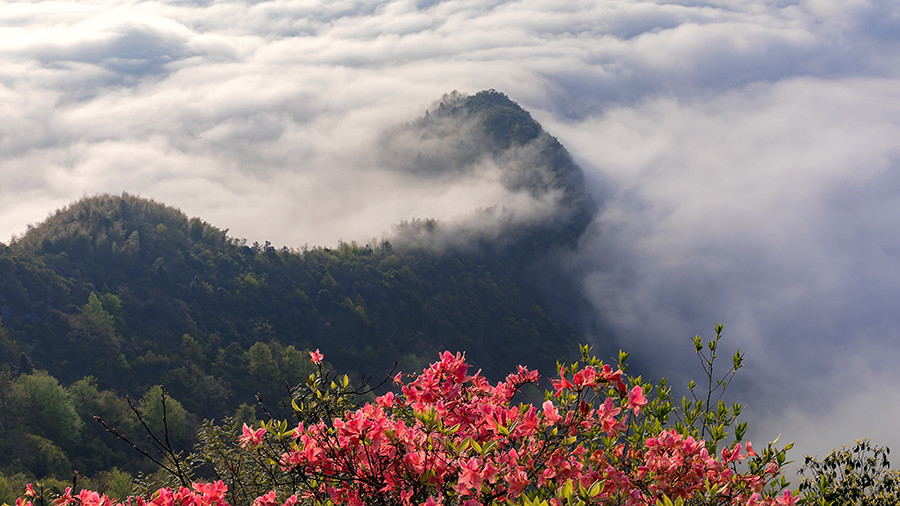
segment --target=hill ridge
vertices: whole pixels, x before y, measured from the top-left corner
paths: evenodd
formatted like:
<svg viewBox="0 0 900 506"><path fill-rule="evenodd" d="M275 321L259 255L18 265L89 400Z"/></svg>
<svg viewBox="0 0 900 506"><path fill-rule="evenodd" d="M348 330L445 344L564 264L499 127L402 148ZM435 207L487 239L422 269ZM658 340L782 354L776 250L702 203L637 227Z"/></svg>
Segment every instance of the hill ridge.
<svg viewBox="0 0 900 506"><path fill-rule="evenodd" d="M369 244L341 243L335 248L278 249L229 237L226 231L151 199L126 193L87 196L60 209L7 246L0 247L0 382L42 373L63 385L136 396L162 383L192 416L215 418L238 413L259 392L283 392L285 383L304 382L309 364L307 350L320 348L339 370L381 378L397 360L402 371L416 371L442 350L469 351L473 364L494 379L521 364L552 371L558 359L574 356L581 333L561 307L570 307L580 294L560 276L553 288L570 299L560 303L545 288L557 270L553 257L584 229L565 220L507 229L508 237L471 236L477 247L440 250L404 242L399 236ZM125 464L99 439L93 440L98 458L85 460L85 470ZM509 97L488 94L475 103L479 115L492 99L505 104ZM0 434L0 450L18 451L14 437ZM425 221L412 225L437 235L443 228ZM525 143L533 147L544 132Z"/></svg>

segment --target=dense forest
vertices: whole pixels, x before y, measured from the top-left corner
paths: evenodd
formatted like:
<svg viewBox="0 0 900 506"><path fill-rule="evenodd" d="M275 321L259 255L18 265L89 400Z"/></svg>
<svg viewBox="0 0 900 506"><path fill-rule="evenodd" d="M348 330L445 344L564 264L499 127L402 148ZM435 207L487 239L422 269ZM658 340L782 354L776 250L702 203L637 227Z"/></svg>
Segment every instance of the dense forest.
<svg viewBox="0 0 900 506"><path fill-rule="evenodd" d="M160 384L167 390L168 423L175 446L190 447L200 420L229 416L250 421L262 416L253 395L261 392L268 408L276 409L286 386L302 382L310 373L309 350L319 348L336 368L356 378L382 378L395 367L406 372L419 369L443 350L467 351L471 361L490 378L524 364L551 371L559 358L575 353L582 334L577 321L581 300L555 259L576 244L597 209L584 188L582 175L563 147L506 95L489 91L470 96L451 93L423 117L384 134L384 157L397 161L396 168L426 177L476 169L488 157L504 170L503 182L510 191L557 196L552 213L529 222L501 215L502 234L464 225L453 227L427 219L402 223L395 236L361 244L344 242L333 248L276 248L269 244L249 244L208 223L153 200L129 194L90 196L57 211L0 250L0 453L0 502L8 500L26 478L69 479L75 470L108 488L152 467L145 458L105 432L94 416L125 433L141 435L139 423L125 399L127 395L151 423L160 418Z"/></svg>

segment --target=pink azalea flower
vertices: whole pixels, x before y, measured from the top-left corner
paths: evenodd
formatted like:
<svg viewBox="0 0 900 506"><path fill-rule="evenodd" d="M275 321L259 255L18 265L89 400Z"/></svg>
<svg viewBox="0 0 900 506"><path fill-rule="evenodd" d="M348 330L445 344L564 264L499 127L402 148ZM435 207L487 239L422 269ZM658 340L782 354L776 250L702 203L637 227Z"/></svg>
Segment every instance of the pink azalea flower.
<svg viewBox="0 0 900 506"><path fill-rule="evenodd" d="M757 456L757 453L753 450L751 442L748 441L745 445L747 453L750 456Z"/></svg>
<svg viewBox="0 0 900 506"><path fill-rule="evenodd" d="M88 490L82 490L78 496L82 506L109 506L111 503L110 499L105 495L101 495L96 492Z"/></svg>
<svg viewBox="0 0 900 506"><path fill-rule="evenodd" d="M253 503L253 506L277 506L276 496L276 492L273 490L262 496L256 498Z"/></svg>
<svg viewBox="0 0 900 506"><path fill-rule="evenodd" d="M762 500L762 496L758 493L753 493L748 499L746 504L744 505L747 506L757 506L760 502Z"/></svg>
<svg viewBox="0 0 900 506"><path fill-rule="evenodd" d="M504 477L507 483L509 484L508 493L510 497L515 498L521 495L522 491L530 484L527 473L521 469L516 469L511 471Z"/></svg>
<svg viewBox="0 0 900 506"><path fill-rule="evenodd" d="M643 446L626 450L622 442L604 451L558 442L559 436L579 436L579 432L616 438L626 430L627 409L637 414L648 402L640 385L626 390L623 371L587 366L567 379L563 370L553 383L558 398L539 405L509 406L518 386L537 375L523 368L493 386L479 372L469 375L463 354L447 352L404 385L400 374L394 380L402 385L402 394L390 393L332 420L330 426L321 421L307 427L300 423L292 433L294 441L279 460L284 471L296 468L306 473L326 477L316 490L306 491L307 500L330 498L334 504L359 505L383 500L412 506L427 498L421 505L434 506L447 502L476 505L481 496L513 501L529 487L556 490L570 481L588 489L600 479L606 483L595 499L602 502L614 496L629 499L629 504L652 504L663 493L673 497L690 497L707 483L735 493L733 506L792 506L797 500L788 493L776 497L751 493L761 491L769 477L741 475L726 467L726 463L746 458L741 452L755 454L749 444L725 450L721 459L708 453L703 442L668 429L645 440ZM581 393L600 384L618 387L620 394L604 398L601 391L586 393L599 395L600 404L589 404L579 398L559 398L564 389ZM240 440L245 444L259 444L265 432L245 426ZM278 506L273 491L257 499L256 506ZM318 350L310 354L314 362L323 358ZM774 464L765 473L777 474L779 467ZM291 497L282 506L293 506L297 500ZM190 506L214 506L192 501ZM440 490L453 494L446 500ZM653 482L638 483L651 477Z"/></svg>
<svg viewBox="0 0 900 506"><path fill-rule="evenodd" d="M789 490L785 490L782 495L776 498L776 504L780 506L790 506L798 504L799 496L792 496L791 491Z"/></svg>
<svg viewBox="0 0 900 506"><path fill-rule="evenodd" d="M58 506L66 506L71 504L75 502L74 498L71 494L71 487L66 487L64 494L57 499L56 498L55 504Z"/></svg>
<svg viewBox="0 0 900 506"><path fill-rule="evenodd" d="M551 380L552 385L556 391L555 395L558 397L562 390L569 388L569 389L573 388L573 384L564 376L560 376L562 377L558 380Z"/></svg>
<svg viewBox="0 0 900 506"><path fill-rule="evenodd" d="M634 412L636 415L640 414L641 406L647 405L648 401L643 394L642 386L635 386L632 390L628 392L627 399L628 405L634 408Z"/></svg>
<svg viewBox="0 0 900 506"><path fill-rule="evenodd" d="M155 506L175 506L175 501L174 494L170 488L162 488L157 491L156 496L150 503L150 505Z"/></svg>
<svg viewBox="0 0 900 506"><path fill-rule="evenodd" d="M243 434L239 437L242 447L246 448L248 444L252 447L258 446L262 442L262 437L266 434L266 430L264 427L254 430L244 423L242 428Z"/></svg>
<svg viewBox="0 0 900 506"><path fill-rule="evenodd" d="M217 481L208 483L192 483L192 487L200 496L197 505L215 505L224 504L225 498L228 488L221 479Z"/></svg>
<svg viewBox="0 0 900 506"><path fill-rule="evenodd" d="M418 475L423 475L426 470L425 466L426 460L426 456L424 451L417 451L411 452L403 456L403 461L412 471Z"/></svg>
<svg viewBox="0 0 900 506"><path fill-rule="evenodd" d="M392 391L387 393L387 394L380 396L376 398L376 402L381 406L385 408L389 408L393 406L395 401L395 397Z"/></svg>
<svg viewBox="0 0 900 506"><path fill-rule="evenodd" d="M316 365L321 365L322 362L324 358L324 355L320 352L318 348L313 352L309 352L311 357L311 361Z"/></svg>
<svg viewBox="0 0 900 506"><path fill-rule="evenodd" d="M467 495L479 492L482 482L482 461L478 458L474 458L460 464L460 472L457 485L457 490L460 494Z"/></svg>
<svg viewBox="0 0 900 506"><path fill-rule="evenodd" d="M547 422L552 425L557 423L563 419L558 413L557 409L551 401L547 400L542 404L544 417Z"/></svg>

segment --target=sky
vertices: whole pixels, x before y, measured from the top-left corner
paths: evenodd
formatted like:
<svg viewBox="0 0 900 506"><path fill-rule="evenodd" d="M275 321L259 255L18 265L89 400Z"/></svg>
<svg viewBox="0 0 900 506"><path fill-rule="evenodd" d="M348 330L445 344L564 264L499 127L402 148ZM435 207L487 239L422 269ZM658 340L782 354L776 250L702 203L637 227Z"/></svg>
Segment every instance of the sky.
<svg viewBox="0 0 900 506"><path fill-rule="evenodd" d="M584 240L567 260L602 323L621 345L673 378L701 377L689 340L695 333L709 338L716 321L725 324L724 354L740 348L747 364L733 384L733 396L747 405L752 437L759 444L776 438L797 443L793 458L823 453L864 436L900 449L900 231L895 224L900 208L900 4L892 0L725 0L711 1L568 0L356 0L188 1L57 0L36 2L0 2L0 237L4 243L63 206L89 194L129 192L170 204L244 239L296 247L384 237L401 220L416 218L463 219L477 209L514 199L490 173L451 180L424 179L389 168L377 150L382 133L420 115L445 93L497 89L522 105L572 153L601 207Z"/></svg>

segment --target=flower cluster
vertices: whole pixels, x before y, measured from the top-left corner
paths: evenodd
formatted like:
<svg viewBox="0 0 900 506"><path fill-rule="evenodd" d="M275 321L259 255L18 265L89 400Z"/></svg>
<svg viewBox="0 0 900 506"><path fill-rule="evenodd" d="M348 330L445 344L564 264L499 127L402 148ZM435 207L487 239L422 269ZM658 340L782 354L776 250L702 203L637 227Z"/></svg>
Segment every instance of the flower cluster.
<svg viewBox="0 0 900 506"><path fill-rule="evenodd" d="M116 501L103 494L88 490L82 490L74 495L71 488L67 488L63 494L52 501L55 506L229 506L226 501L227 487L222 481L208 483L193 483L191 488L182 487L177 490L169 488L161 488L148 499L140 497L130 497L122 501ZM33 498L39 496L30 483L26 489L25 496L16 500L16 506L33 506L33 502L25 497ZM45 505L46 501L42 498L41 503Z"/></svg>
<svg viewBox="0 0 900 506"><path fill-rule="evenodd" d="M749 442L712 452L715 446L676 430L656 428L653 437L640 436L648 431L633 431L642 410L653 410L639 381L628 381L622 370L596 361L585 365L572 364L570 375L562 365L542 405L512 403L521 386L538 381L538 373L521 366L500 383L492 384L478 372L471 375L463 354L442 353L440 359L406 382L400 373L395 378L400 394L388 393L334 418L301 422L294 427L278 422L254 429L244 424L237 440L242 452L263 457L258 462L274 462L271 471L291 478L253 500L253 506L290 506L303 502L356 505L371 504L419 505L460 504L468 506L513 502L563 504L609 504L647 506L681 500L692 503L750 506L784 506L797 503L791 492L768 490L782 469L770 448L758 455ZM75 495L68 491L54 502L61 506L212 506L225 505L227 489L221 481L213 483L193 483L192 488L160 489L150 499L130 498L123 504L88 490ZM317 350L310 355L322 374L323 355ZM747 459L751 472L740 473L737 465ZM31 506L23 496L16 506ZM320 382L312 377L309 383L314 390ZM30 486L25 497L35 496Z"/></svg>
<svg viewBox="0 0 900 506"><path fill-rule="evenodd" d="M281 455L280 464L284 473L296 473L317 485L305 492L309 499L352 505L375 503L410 504L485 504L517 500L523 495L548 498L552 504L567 495L580 495L589 502L643 505L653 505L662 497L687 499L712 492L720 504L775 504L776 498L762 499L767 480L780 472L774 463L764 474L739 474L734 464L756 454L749 443L722 452L720 459L710 454L704 442L667 430L631 448L618 439L626 433L629 414L637 415L648 402L639 384L627 389L623 372L607 365L582 367L569 378L563 368L552 382L556 393L540 407L511 404L520 386L537 381L538 374L523 367L493 386L478 372L470 375L463 355L447 353L407 384L398 376L402 397L389 393L337 419L295 427L291 447Z"/></svg>

